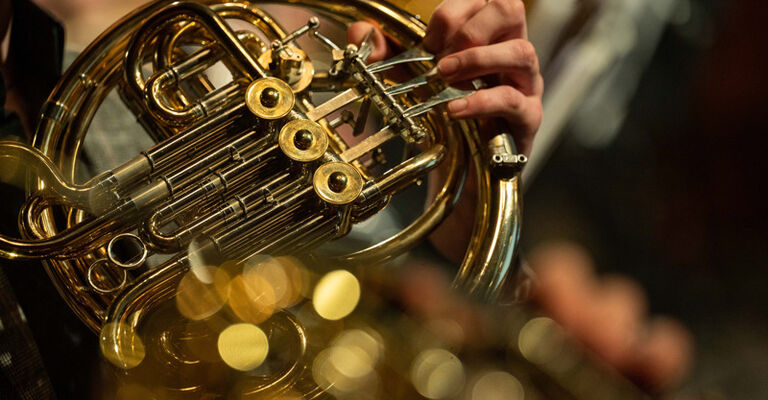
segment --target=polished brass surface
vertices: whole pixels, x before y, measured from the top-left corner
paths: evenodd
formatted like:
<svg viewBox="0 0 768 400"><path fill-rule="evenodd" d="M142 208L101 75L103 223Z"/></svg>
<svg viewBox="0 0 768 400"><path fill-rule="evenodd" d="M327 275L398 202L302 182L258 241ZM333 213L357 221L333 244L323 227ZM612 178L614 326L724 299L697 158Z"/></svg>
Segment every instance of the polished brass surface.
<svg viewBox="0 0 768 400"><path fill-rule="evenodd" d="M245 102L249 110L258 117L270 120L281 118L288 114L293 108L295 100L291 87L285 82L279 79L269 77L256 80L249 85L245 95Z"/></svg>
<svg viewBox="0 0 768 400"><path fill-rule="evenodd" d="M315 172L313 178L313 187L318 196L329 203L340 205L351 203L360 195L363 185L363 178L355 167L350 164L342 162L332 162L321 165Z"/></svg>
<svg viewBox="0 0 768 400"><path fill-rule="evenodd" d="M285 124L281 129L278 140L281 149L287 156L296 161L307 162L316 160L323 156L327 150L329 145L327 135L324 129L318 123L305 119L298 119Z"/></svg>
<svg viewBox="0 0 768 400"><path fill-rule="evenodd" d="M275 51L271 49L265 51L259 58L259 63L266 69L274 70L280 76L290 85L295 94L307 88L312 82L315 71L312 62L308 60L306 53L300 49L293 46L287 46L280 50L277 57L274 56Z"/></svg>

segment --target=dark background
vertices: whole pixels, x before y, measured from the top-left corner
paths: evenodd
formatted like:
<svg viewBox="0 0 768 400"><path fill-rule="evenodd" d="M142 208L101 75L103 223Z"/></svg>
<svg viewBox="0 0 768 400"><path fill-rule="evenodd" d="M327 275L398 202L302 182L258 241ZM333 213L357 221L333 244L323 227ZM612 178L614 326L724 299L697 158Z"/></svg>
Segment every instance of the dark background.
<svg viewBox="0 0 768 400"><path fill-rule="evenodd" d="M607 147L599 149L585 147L568 134L526 193L525 202L523 248L528 249L547 240L567 239L582 244L592 253L601 272L619 272L636 278L646 289L652 313L669 314L686 323L696 340L696 361L684 392L726 398L755 399L768 397L768 296L766 292L768 257L767 211L763 188L768 170L765 153L768 148L766 109L768 58L768 5L759 1L695 1L704 14L686 24L667 28L654 58L644 74L618 137Z"/></svg>

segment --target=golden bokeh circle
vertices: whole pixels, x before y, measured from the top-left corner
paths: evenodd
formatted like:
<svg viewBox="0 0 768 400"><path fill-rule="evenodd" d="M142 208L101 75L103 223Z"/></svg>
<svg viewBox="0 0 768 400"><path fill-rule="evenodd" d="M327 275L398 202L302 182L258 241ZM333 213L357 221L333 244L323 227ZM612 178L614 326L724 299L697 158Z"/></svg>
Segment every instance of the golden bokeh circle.
<svg viewBox="0 0 768 400"><path fill-rule="evenodd" d="M294 106L295 100L291 87L286 83L278 78L270 77L266 77L257 79L250 84L245 95L245 101L248 108L253 114L261 118L271 120L281 118L288 114ZM278 97L277 102L274 106L268 107L261 103L262 92L268 89L273 89L277 91Z"/></svg>
<svg viewBox="0 0 768 400"><path fill-rule="evenodd" d="M238 275L230 281L230 289L228 303L233 312L243 321L257 324L266 320L274 313L276 305L276 298L274 289L267 280L255 273Z"/></svg>
<svg viewBox="0 0 768 400"><path fill-rule="evenodd" d="M381 357L384 349L383 340L378 332L368 328L364 329L351 329L341 332L333 341L333 346L340 346L350 348L355 348L361 350L369 361L371 367L377 363Z"/></svg>
<svg viewBox="0 0 768 400"><path fill-rule="evenodd" d="M378 382L378 376L366 361L364 353L360 349L350 348L343 346L332 346L321 351L312 362L311 371L313 380L325 391L343 398L356 398L348 396L358 393L374 393Z"/></svg>
<svg viewBox="0 0 768 400"><path fill-rule="evenodd" d="M306 162L313 161L319 159L327 150L329 143L327 135L324 129L316 122L306 119L297 119L286 123L282 128L279 135L279 145L284 154L295 161ZM296 146L294 138L296 134L304 129L312 135L311 143L307 149L301 149Z"/></svg>
<svg viewBox="0 0 768 400"><path fill-rule="evenodd" d="M537 317L528 321L521 329L517 341L518 349L524 358L536 364L544 365L557 360L562 355L565 339L555 321L546 317Z"/></svg>
<svg viewBox="0 0 768 400"><path fill-rule="evenodd" d="M313 178L313 184L315 192L324 200L329 203L340 205L347 204L355 200L360 195L363 185L363 178L357 169L352 164L341 162L330 162L320 166L315 172ZM342 190L338 191L332 189L329 184L329 179L334 173L339 173L344 175L346 179L346 185Z"/></svg>
<svg viewBox="0 0 768 400"><path fill-rule="evenodd" d="M274 259L281 264L285 271L289 279L291 286L291 296L287 296L282 303L284 307L289 307L294 305L299 302L302 298L309 297L311 293L310 274L306 267L297 258L289 256L281 256Z"/></svg>
<svg viewBox="0 0 768 400"><path fill-rule="evenodd" d="M314 290L312 298L313 302L313 306L318 315L327 320L338 320L345 317L351 313L357 305L360 298L361 291L359 282L355 276L346 270L336 270L328 273L319 280Z"/></svg>
<svg viewBox="0 0 768 400"><path fill-rule="evenodd" d="M255 325L247 323L238 323L228 327L221 332L218 338L217 345L220 356L225 363L232 368L241 371L249 371L258 367L263 363L267 356L269 351L269 344L267 336L260 328Z"/></svg>
<svg viewBox="0 0 768 400"><path fill-rule="evenodd" d="M227 302L229 287L229 275L222 269L211 266L198 266L190 269L180 281L177 289L176 298L176 303L178 311L187 318L193 320L201 320L211 316L221 309L223 305Z"/></svg>
<svg viewBox="0 0 768 400"><path fill-rule="evenodd" d="M414 360L411 367L411 381L416 390L422 395L430 399L442 399L454 396L462 390L465 380L464 369L461 362L455 355L448 351L443 349L429 349L420 353Z"/></svg>
<svg viewBox="0 0 768 400"><path fill-rule="evenodd" d="M525 392L523 387L519 380L509 373L502 371L490 371L483 374L473 385L472 390L471 400L525 400Z"/></svg>

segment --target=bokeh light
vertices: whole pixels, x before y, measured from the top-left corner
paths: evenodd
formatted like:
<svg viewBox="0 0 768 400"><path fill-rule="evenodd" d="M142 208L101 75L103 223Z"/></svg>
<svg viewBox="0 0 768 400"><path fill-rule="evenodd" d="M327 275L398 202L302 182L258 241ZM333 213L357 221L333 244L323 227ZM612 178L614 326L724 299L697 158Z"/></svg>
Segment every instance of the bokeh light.
<svg viewBox="0 0 768 400"><path fill-rule="evenodd" d="M316 383L325 390L337 395L347 395L363 391L368 394L372 394L378 384L378 376L374 371L382 355L383 347L381 336L374 330L367 328L363 329L351 329L342 332L333 339L330 346L319 353L312 364L312 374Z"/></svg>
<svg viewBox="0 0 768 400"><path fill-rule="evenodd" d="M471 400L524 400L524 389L519 380L509 373L501 371L490 371L483 374L475 383L472 388L471 396Z"/></svg>
<svg viewBox="0 0 768 400"><path fill-rule="evenodd" d="M551 319L546 317L538 317L532 319L525 324L520 331L518 339L519 350L523 357L536 364L546 364L555 360L562 351L561 341L553 335L559 333L557 324Z"/></svg>
<svg viewBox="0 0 768 400"><path fill-rule="evenodd" d="M226 302L229 294L229 275L222 269L211 266L196 266L190 269L181 280L178 287L176 297L176 304L179 311L182 315L192 320L199 320L207 318L218 312Z"/></svg>
<svg viewBox="0 0 768 400"><path fill-rule="evenodd" d="M318 315L327 320L337 320L345 317L351 313L355 308L360 298L361 291L359 282L355 276L346 270L336 270L328 273L320 279L315 288L313 294L313 305Z"/></svg>
<svg viewBox="0 0 768 400"><path fill-rule="evenodd" d="M258 274L254 273L237 275L230 283L229 301L229 305L233 312L243 321L257 324L266 320L275 312L276 300L275 292L270 283Z"/></svg>
<svg viewBox="0 0 768 400"><path fill-rule="evenodd" d="M273 289L275 296L275 305L279 308L287 308L297 303L302 297L305 292L306 294L309 279L308 275L299 261L291 257L278 257L274 258L266 255L258 255L250 258L244 262L243 275L248 275L255 274L264 279Z"/></svg>
<svg viewBox="0 0 768 400"><path fill-rule="evenodd" d="M234 369L241 371L250 371L260 366L266 358L269 350L269 344L267 336L260 328L252 324L246 323L240 323L229 326L220 333L217 344L218 350L222 360L229 366Z"/></svg>
<svg viewBox="0 0 768 400"><path fill-rule="evenodd" d="M430 349L422 352L415 358L411 366L411 381L418 392L425 397L432 399L444 399L455 395L461 391L464 385L465 379L464 369L462 363L455 355L448 351L443 349Z"/></svg>
<svg viewBox="0 0 768 400"><path fill-rule="evenodd" d="M143 360L145 356L145 348L141 339L135 330L129 324L118 322L110 322L103 326L100 333L100 347L103 355L109 362L118 367L124 369L129 369L137 367Z"/></svg>
<svg viewBox="0 0 768 400"><path fill-rule="evenodd" d="M330 347L320 352L316 357L312 365L312 376L316 383L323 389L330 393L338 396L361 392L370 393L375 390L378 383L378 378L374 371L372 361L360 347L339 345Z"/></svg>
<svg viewBox="0 0 768 400"><path fill-rule="evenodd" d="M293 297L286 298L284 302L285 307L291 306L297 303L303 298L309 297L311 293L310 273L300 260L294 257L288 256L275 257L275 259L283 268L291 284Z"/></svg>
<svg viewBox="0 0 768 400"><path fill-rule="evenodd" d="M383 351L383 341L379 333L371 329L367 328L365 329L351 329L341 332L334 340L332 344L336 346L353 347L357 348L365 353L366 357L370 360L369 364L372 366L377 363L381 356Z"/></svg>

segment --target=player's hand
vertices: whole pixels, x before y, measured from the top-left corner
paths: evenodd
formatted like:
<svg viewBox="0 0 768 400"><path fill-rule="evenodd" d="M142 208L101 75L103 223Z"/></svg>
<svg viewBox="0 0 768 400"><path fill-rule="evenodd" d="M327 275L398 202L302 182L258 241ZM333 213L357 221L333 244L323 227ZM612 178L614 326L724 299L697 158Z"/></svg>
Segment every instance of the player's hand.
<svg viewBox="0 0 768 400"><path fill-rule="evenodd" d="M530 153L534 136L541 122L543 82L539 69L539 63L534 47L527 39L527 31L525 9L522 0L445 0L436 9L429 23L423 43L425 49L439 56L438 71L445 81L456 83L482 77L496 85L480 90L468 97L450 102L447 107L451 116L455 118L483 118L502 117L508 124L519 150L525 154ZM353 43L359 43L373 26L364 22L357 22L348 29L348 40ZM382 59L390 53L382 33L376 29L374 37L375 50L371 57L371 61Z"/></svg>

